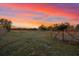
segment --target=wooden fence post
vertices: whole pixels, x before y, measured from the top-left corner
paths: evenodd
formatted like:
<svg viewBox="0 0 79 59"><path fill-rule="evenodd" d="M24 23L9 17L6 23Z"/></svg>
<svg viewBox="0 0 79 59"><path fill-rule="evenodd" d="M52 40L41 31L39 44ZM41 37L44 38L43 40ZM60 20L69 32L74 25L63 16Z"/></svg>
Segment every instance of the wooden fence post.
<svg viewBox="0 0 79 59"><path fill-rule="evenodd" d="M64 29L62 32L62 39L64 42L64 37L65 33L64 35Z"/></svg>
<svg viewBox="0 0 79 59"><path fill-rule="evenodd" d="M50 39L52 39L52 28L50 31Z"/></svg>

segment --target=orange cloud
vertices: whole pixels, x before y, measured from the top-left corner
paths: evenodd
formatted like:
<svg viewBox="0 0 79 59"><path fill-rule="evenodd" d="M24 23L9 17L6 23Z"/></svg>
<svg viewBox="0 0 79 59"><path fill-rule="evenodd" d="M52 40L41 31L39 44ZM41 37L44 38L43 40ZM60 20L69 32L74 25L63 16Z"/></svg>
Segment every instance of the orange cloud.
<svg viewBox="0 0 79 59"><path fill-rule="evenodd" d="M22 4L0 4L0 6L6 7L7 5L7 7L12 9L15 10L30 10L38 12L41 12L46 14L50 16L65 16L70 18L70 21L72 18L72 22L73 24L73 20L77 18L79 18L77 14L69 13L68 13L64 11L60 8L57 8L53 6L51 7L44 7L48 4L24 4L26 5ZM36 14L27 13L29 14L25 13L20 13L22 14L16 14L16 17L12 18L11 16L11 18L6 16L0 16L1 17L7 18L11 20L12 21L14 26L21 27L37 27L41 25L42 24L47 25L45 26L51 25L56 22L49 22L40 20L28 19L20 18L18 17L25 16L36 16ZM46 17L47 17L47 16L46 15ZM59 22L59 21L58 20L58 22Z"/></svg>

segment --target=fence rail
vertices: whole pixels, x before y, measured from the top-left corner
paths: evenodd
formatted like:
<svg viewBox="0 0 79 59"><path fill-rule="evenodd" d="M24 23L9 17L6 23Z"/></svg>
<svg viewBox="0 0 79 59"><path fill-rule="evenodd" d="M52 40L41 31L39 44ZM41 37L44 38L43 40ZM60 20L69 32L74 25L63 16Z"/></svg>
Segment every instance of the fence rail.
<svg viewBox="0 0 79 59"><path fill-rule="evenodd" d="M60 40L66 42L72 43L73 41L73 45L75 42L75 44L79 44L79 31L52 31L52 37L51 38L58 40Z"/></svg>
<svg viewBox="0 0 79 59"><path fill-rule="evenodd" d="M4 36L6 33L6 29L2 28L0 28L0 38Z"/></svg>

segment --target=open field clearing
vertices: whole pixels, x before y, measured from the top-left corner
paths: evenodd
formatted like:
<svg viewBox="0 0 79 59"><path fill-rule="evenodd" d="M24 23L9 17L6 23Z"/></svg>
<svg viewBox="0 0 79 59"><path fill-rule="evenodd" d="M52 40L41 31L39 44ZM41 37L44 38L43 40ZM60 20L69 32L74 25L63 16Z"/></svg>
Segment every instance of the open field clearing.
<svg viewBox="0 0 79 59"><path fill-rule="evenodd" d="M79 55L79 45L71 45L71 44L67 44L61 41L58 41L62 39L61 33L59 33L59 35L57 34L58 36L57 36L57 39L53 37L56 33L52 33L52 36L51 33L49 31L12 31L7 33L6 35L0 37L0 54L1 56L76 56ZM72 37L71 36L69 36L70 34L67 33L65 34L65 37L64 37L66 40L74 40L74 38L78 40L79 39L79 33L78 32L76 34L74 34L74 38L72 39ZM59 39L59 40L56 40ZM54 34L54 35L53 35Z"/></svg>

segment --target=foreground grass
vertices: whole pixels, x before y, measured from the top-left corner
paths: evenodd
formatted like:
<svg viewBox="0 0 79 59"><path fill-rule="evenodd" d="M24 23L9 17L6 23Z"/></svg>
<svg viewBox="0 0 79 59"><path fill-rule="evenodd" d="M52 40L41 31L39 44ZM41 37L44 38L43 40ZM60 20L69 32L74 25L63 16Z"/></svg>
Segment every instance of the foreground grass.
<svg viewBox="0 0 79 59"><path fill-rule="evenodd" d="M10 31L12 32L8 33L0 39L0 55L5 56L3 55L8 56L35 56L33 55L38 56L74 56L79 55L79 46L78 45L74 45L66 44L57 40L54 39L50 37L50 32L46 31Z"/></svg>

